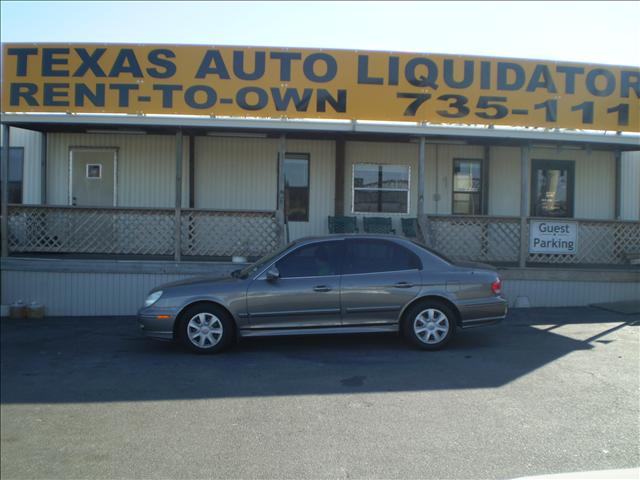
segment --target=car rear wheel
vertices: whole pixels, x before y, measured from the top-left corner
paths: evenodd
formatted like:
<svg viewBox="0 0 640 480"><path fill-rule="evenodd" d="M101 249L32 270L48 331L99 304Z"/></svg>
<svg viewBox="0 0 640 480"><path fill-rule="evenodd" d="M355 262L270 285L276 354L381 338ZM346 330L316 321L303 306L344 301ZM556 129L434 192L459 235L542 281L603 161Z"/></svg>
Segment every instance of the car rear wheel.
<svg viewBox="0 0 640 480"><path fill-rule="evenodd" d="M403 332L406 338L412 343L422 349L427 350L437 350L445 346L454 336L456 329L456 314L446 305L439 302L424 302L416 305L410 308L406 313L403 324Z"/></svg>
<svg viewBox="0 0 640 480"><path fill-rule="evenodd" d="M189 309L182 315L179 333L180 339L185 346L191 350L198 353L216 353L224 349L230 344L233 337L233 322L226 311L216 306L211 304L209 305L197 305Z"/></svg>

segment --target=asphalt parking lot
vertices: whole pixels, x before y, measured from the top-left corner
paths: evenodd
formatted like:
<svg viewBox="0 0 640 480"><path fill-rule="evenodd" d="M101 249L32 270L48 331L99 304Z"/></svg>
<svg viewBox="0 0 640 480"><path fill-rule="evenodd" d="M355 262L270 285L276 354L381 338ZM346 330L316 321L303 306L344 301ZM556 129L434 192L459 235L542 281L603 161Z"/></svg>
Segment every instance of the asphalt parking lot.
<svg viewBox="0 0 640 480"><path fill-rule="evenodd" d="M639 465L639 315L622 315L589 308L513 310L502 325L462 332L448 349L436 353L414 350L393 334L247 339L224 355L197 356L171 344L142 339L134 318L58 318L1 322L1 478L512 478L527 475L634 467Z"/></svg>

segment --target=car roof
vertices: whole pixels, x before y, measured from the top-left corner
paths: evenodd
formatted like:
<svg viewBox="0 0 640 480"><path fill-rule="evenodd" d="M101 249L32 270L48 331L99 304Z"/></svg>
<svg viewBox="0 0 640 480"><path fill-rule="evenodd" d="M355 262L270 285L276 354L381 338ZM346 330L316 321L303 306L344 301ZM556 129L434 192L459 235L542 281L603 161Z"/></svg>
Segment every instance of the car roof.
<svg viewBox="0 0 640 480"><path fill-rule="evenodd" d="M324 240L362 239L380 239L407 242L412 242L407 238L392 234L380 234L358 233L348 233L344 234L333 234L318 236L313 236L303 237L295 240L293 243L298 244L307 243Z"/></svg>

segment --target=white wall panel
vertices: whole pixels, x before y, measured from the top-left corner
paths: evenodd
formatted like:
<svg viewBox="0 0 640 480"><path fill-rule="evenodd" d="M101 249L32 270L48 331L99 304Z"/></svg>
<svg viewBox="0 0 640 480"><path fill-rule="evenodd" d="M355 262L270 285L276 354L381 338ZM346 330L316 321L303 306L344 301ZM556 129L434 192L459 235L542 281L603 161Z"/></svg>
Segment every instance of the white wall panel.
<svg viewBox="0 0 640 480"><path fill-rule="evenodd" d="M150 289L160 284L195 276L191 274L131 273L92 273L3 270L1 274L2 304L7 305L20 300L26 302L37 301L45 305L47 315L56 316L127 315L135 315ZM517 296L527 296L534 307L573 306L581 306L602 302L633 300L640 298L640 284L636 282L606 282L531 280L505 280L503 284L503 293L512 307Z"/></svg>
<svg viewBox="0 0 640 480"><path fill-rule="evenodd" d="M279 139L219 137L195 137L195 208L209 209L275 210L277 201L277 162Z"/></svg>
<svg viewBox="0 0 640 480"><path fill-rule="evenodd" d="M489 215L502 216L520 216L521 172L521 149L516 147L491 147L490 151L489 172L489 192L488 199L489 203L488 210Z"/></svg>
<svg viewBox="0 0 640 480"><path fill-rule="evenodd" d="M482 160L484 155L484 150L482 146L452 145L444 145L438 144L430 146L434 151L434 155L436 160L435 164L427 162L426 180L428 189L425 194L429 200L427 204L427 213L432 214L444 214L448 215L452 213L453 164L453 159L475 159Z"/></svg>
<svg viewBox="0 0 640 480"><path fill-rule="evenodd" d="M590 152L583 149L577 149L531 148L531 159L571 160L575 161L575 182L574 217L580 219L614 219L615 209L615 158L614 153L594 150Z"/></svg>
<svg viewBox="0 0 640 480"><path fill-rule="evenodd" d="M40 203L41 191L41 185L40 181L41 175L41 150L42 134L38 132L12 127L10 127L10 147L24 147L23 178L23 204L36 204ZM0 144L4 145L4 139L0 132Z"/></svg>
<svg viewBox="0 0 640 480"><path fill-rule="evenodd" d="M47 145L47 167L48 171L47 190L47 203L55 205L67 205L69 196L69 152L72 147L95 147L118 148L117 184L118 197L116 205L130 207L155 207L174 208L175 202L175 135L132 135L110 134L49 134ZM182 207L188 206L188 139L185 135L183 142Z"/></svg>
<svg viewBox="0 0 640 480"><path fill-rule="evenodd" d="M328 216L334 214L335 191L335 141L287 140L287 151L293 153L309 153L310 165L309 179L310 183L309 202L309 222L289 222L289 234L291 240L307 236L328 234Z"/></svg>
<svg viewBox="0 0 640 480"><path fill-rule="evenodd" d="M640 151L622 153L621 164L621 218L625 220L640 220Z"/></svg>

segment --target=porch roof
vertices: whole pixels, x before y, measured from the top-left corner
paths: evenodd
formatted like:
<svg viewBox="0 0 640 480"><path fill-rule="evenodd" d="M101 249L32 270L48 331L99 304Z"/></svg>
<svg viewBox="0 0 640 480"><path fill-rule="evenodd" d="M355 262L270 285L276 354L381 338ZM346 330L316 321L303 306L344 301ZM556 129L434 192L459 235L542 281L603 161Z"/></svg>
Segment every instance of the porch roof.
<svg viewBox="0 0 640 480"><path fill-rule="evenodd" d="M292 136L319 137L332 137L339 136L356 139L382 139L403 141L422 136L428 137L427 141L460 142L479 144L509 144L513 145L532 144L571 144L609 150L631 151L640 150L640 134L591 131L584 131L496 126L492 128L464 125L440 125L393 122L300 120L284 119L230 118L173 115L169 116L149 115L145 116L94 114L58 114L2 113L1 122L11 126L44 132L76 132L97 133L101 131L131 133L134 129L145 133L172 134L179 128L195 134L204 134L208 132L250 134L260 134L268 136L278 136L284 133Z"/></svg>

